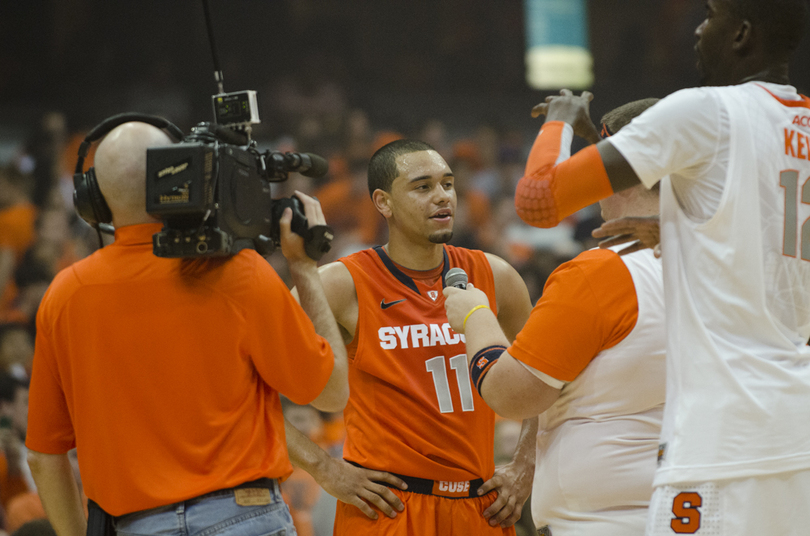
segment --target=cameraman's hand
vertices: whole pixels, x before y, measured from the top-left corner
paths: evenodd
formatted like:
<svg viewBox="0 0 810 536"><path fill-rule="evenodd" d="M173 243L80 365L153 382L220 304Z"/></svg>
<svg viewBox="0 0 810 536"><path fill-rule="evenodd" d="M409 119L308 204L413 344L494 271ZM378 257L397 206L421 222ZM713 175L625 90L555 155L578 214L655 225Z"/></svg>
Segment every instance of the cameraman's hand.
<svg viewBox="0 0 810 536"><path fill-rule="evenodd" d="M286 208L283 213L279 221L280 227L280 239L282 252L290 265L301 263L306 263L316 267L317 262L309 257L305 251L304 238L291 230L292 212L291 208ZM319 202L315 199L301 192L296 190L295 195L302 203L304 213L307 219L309 228L318 225L325 225L326 221Z"/></svg>
<svg viewBox="0 0 810 536"><path fill-rule="evenodd" d="M560 96L547 96L545 102L534 106L531 113L532 117L546 116L546 121L562 121L572 125L575 134L593 144L600 142L601 137L589 114L589 104L593 98L593 94L584 90L580 96L576 96L568 89L560 90Z"/></svg>

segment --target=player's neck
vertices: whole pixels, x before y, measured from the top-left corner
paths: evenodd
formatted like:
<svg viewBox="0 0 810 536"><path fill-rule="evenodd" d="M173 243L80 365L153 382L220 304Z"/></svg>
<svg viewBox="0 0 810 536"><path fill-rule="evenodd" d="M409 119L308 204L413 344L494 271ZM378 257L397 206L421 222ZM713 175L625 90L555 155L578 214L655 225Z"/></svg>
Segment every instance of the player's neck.
<svg viewBox="0 0 810 536"><path fill-rule="evenodd" d="M442 244L426 243L415 243L401 239L396 239L392 238L384 247L388 255L395 263L408 269L424 271L435 268L443 262L444 252Z"/></svg>
<svg viewBox="0 0 810 536"><path fill-rule="evenodd" d="M785 85L790 85L787 63L782 64L781 63L767 66L752 73L748 73L738 76L736 84L740 84L753 81L757 81Z"/></svg>

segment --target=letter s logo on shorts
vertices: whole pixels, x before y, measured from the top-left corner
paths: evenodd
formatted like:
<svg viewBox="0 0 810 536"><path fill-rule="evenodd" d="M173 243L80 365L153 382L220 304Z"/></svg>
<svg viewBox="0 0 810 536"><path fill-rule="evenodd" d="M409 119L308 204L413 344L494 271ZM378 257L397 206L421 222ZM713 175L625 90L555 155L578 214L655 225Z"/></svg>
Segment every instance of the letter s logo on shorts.
<svg viewBox="0 0 810 536"><path fill-rule="evenodd" d="M699 509L703 503L701 495L695 492L681 492L673 500L672 512L675 517L670 521L670 526L675 533L680 534L694 534L700 529L701 519L701 513Z"/></svg>

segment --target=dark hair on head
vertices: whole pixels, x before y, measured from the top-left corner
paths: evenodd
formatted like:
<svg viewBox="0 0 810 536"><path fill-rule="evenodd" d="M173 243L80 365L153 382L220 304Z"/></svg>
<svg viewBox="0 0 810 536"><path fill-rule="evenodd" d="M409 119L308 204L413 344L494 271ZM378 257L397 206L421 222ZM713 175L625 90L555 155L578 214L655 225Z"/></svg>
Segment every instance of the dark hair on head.
<svg viewBox="0 0 810 536"><path fill-rule="evenodd" d="M608 135L613 135L626 126L636 117L640 115L649 108L661 100L657 98L648 98L627 103L616 108L608 112L602 117L601 122L603 126L603 137L606 129ZM660 181L649 190L658 192L660 188Z"/></svg>
<svg viewBox="0 0 810 536"><path fill-rule="evenodd" d="M744 20L748 20L764 34L765 53L777 59L784 59L798 47L804 34L808 16L808 0L727 0L732 13Z"/></svg>
<svg viewBox="0 0 810 536"><path fill-rule="evenodd" d="M661 100L657 98L648 98L631 102L620 106L606 113L602 118L600 122L607 127L610 134L614 134L627 125L636 117Z"/></svg>
<svg viewBox="0 0 810 536"><path fill-rule="evenodd" d="M399 173L396 162L396 159L399 155L422 151L435 150L432 146L424 142L410 139L399 139L385 145L375 152L372 156L368 166L368 185L370 196L377 189L390 192L392 183Z"/></svg>

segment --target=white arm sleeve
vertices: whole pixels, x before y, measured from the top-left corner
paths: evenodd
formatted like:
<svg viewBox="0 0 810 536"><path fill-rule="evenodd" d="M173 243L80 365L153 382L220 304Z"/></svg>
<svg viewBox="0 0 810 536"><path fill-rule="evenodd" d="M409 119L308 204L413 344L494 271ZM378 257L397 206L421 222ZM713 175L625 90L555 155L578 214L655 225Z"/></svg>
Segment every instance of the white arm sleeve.
<svg viewBox="0 0 810 536"><path fill-rule="evenodd" d="M676 174L684 178L695 178L706 172L713 164L720 147L721 139L721 105L713 91L705 88L694 88L679 91L663 99L637 117L628 125L608 140L626 159L645 186L649 188L667 175Z"/></svg>

